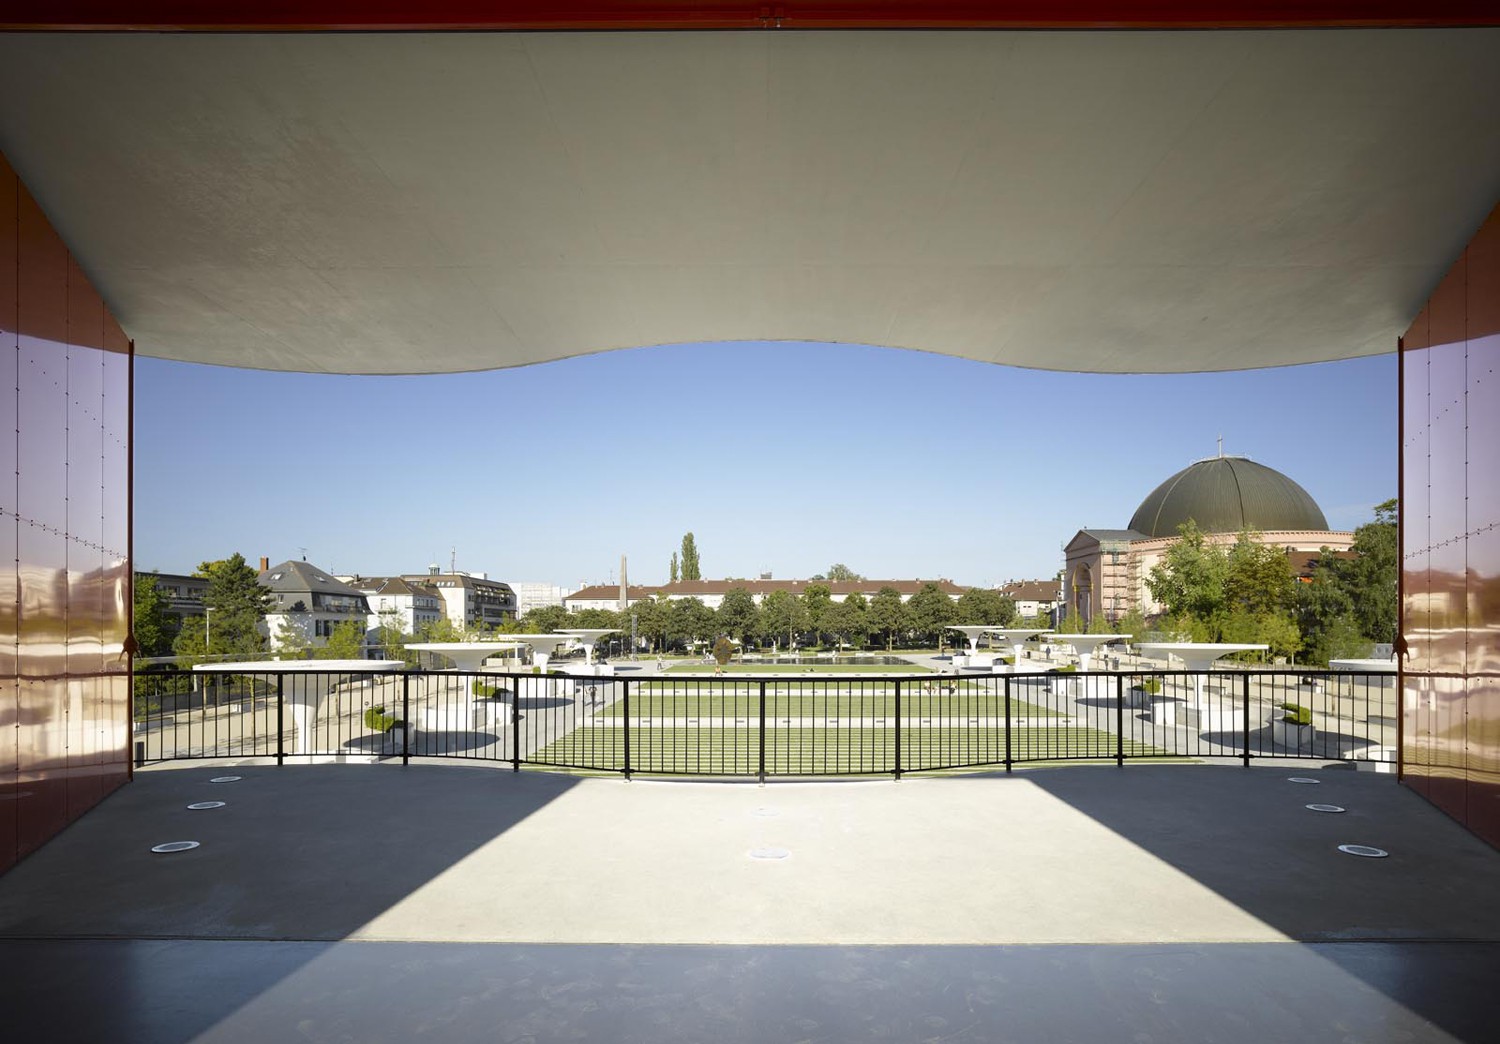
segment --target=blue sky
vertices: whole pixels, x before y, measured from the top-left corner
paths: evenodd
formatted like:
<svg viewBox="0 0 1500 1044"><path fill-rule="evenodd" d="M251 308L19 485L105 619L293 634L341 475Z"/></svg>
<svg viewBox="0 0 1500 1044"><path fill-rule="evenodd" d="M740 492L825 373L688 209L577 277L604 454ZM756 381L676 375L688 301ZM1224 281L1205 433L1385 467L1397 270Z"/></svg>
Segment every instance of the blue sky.
<svg viewBox="0 0 1500 1044"><path fill-rule="evenodd" d="M633 582L661 583L683 532L694 531L706 576L806 577L840 561L873 578L946 577L967 585L1052 575L1062 564L1061 546L1081 527L1123 527L1146 494L1171 473L1223 447L1285 472L1309 490L1336 529L1355 527L1396 490L1396 356L1227 374L1110 376L1015 369L924 353L848 345L741 343L657 347L611 352L526 368L441 376L365 377L272 373L139 359L137 363L135 545L138 567L176 573L235 552L278 561L303 555L328 570L378 575L449 563L507 580L606 581L625 553Z"/></svg>

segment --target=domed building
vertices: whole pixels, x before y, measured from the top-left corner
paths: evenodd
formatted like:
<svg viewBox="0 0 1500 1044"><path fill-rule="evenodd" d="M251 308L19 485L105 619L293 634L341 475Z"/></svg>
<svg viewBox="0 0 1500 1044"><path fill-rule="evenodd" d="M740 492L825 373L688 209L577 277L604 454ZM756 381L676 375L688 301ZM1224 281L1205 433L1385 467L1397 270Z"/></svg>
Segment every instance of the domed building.
<svg viewBox="0 0 1500 1044"><path fill-rule="evenodd" d="M1125 529L1082 529L1065 545L1065 589L1068 608L1090 622L1100 611L1112 622L1137 607L1148 616L1161 611L1146 586L1147 576L1178 537L1179 526L1190 519L1215 543L1233 543L1241 531L1254 530L1260 543L1284 547L1297 576L1309 576L1322 548L1347 552L1353 543L1353 532L1330 531L1324 513L1303 487L1285 475L1248 458L1222 455L1197 461L1166 479L1144 498Z"/></svg>

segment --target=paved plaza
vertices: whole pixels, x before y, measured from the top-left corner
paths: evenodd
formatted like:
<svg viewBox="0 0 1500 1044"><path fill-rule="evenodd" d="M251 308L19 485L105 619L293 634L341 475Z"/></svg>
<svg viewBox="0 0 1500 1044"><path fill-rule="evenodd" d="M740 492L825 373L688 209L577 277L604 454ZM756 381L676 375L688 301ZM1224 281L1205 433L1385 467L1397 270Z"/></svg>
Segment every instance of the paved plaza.
<svg viewBox="0 0 1500 1044"><path fill-rule="evenodd" d="M79 1003L28 1007L63 1016L51 1039L86 1039L107 1020L113 1041L257 1040L298 1030L310 1040L466 1039L483 1022L496 1040L1297 1040L1356 1026L1341 1039L1482 1040L1468 1009L1500 969L1500 904L1474 904L1500 877L1500 856L1387 776L1338 766L1097 766L892 782L742 784L628 781L447 764L266 766L217 764L152 768L0 880L0 980L7 990L67 994ZM150 853L153 843L197 839L202 847L175 856ZM1382 847L1388 858L1360 859L1337 851L1344 842ZM1306 810L1314 801L1348 809L1339 815ZM225 800L221 809L188 810L202 800Z"/></svg>

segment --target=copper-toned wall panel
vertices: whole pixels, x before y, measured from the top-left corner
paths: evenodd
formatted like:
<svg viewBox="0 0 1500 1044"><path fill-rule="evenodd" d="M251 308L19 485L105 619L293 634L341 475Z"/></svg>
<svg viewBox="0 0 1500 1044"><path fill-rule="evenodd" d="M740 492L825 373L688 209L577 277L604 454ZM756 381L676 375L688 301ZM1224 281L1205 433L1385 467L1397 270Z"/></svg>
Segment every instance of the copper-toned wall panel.
<svg viewBox="0 0 1500 1044"><path fill-rule="evenodd" d="M17 857L17 810L19 798L17 767L17 699L16 695L17 679L13 676L0 676L0 867L10 866Z"/></svg>
<svg viewBox="0 0 1500 1044"><path fill-rule="evenodd" d="M67 730L67 795L69 820L75 818L96 804L102 795L98 763L96 715L97 711L99 676L71 677L67 682L68 725Z"/></svg>
<svg viewBox="0 0 1500 1044"><path fill-rule="evenodd" d="M122 651L128 628L128 340L29 194L0 158L0 497L5 511L0 524L0 872L39 846L129 777L129 664Z"/></svg>
<svg viewBox="0 0 1500 1044"><path fill-rule="evenodd" d="M1500 673L1500 481L1470 481L1467 491L1468 653L1468 668L1472 674ZM1478 468L1500 443L1500 333L1468 342L1469 392L1468 455Z"/></svg>
<svg viewBox="0 0 1500 1044"><path fill-rule="evenodd" d="M1470 678L1468 698L1469 706L1469 741L1467 765L1469 794L1467 804L1468 823L1475 832L1492 839L1500 839L1500 675Z"/></svg>
<svg viewBox="0 0 1500 1044"><path fill-rule="evenodd" d="M18 782L21 799L18 803L18 855L28 854L64 827L67 821L66 766L66 682L61 679L23 679L19 681Z"/></svg>
<svg viewBox="0 0 1500 1044"><path fill-rule="evenodd" d="M1401 481L1409 496L1402 501L1403 553L1402 560L1403 578L1402 627L1408 646L1408 667L1415 672L1429 671L1429 616L1428 585L1430 564L1427 549L1430 544L1427 498L1429 459L1427 351L1410 349L1402 355L1403 432ZM1421 317L1425 336L1425 311Z"/></svg>
<svg viewBox="0 0 1500 1044"><path fill-rule="evenodd" d="M1497 208L1439 286L1403 341L1402 537L1403 633L1409 649L1404 667L1403 780L1480 835L1500 846L1500 212Z"/></svg>

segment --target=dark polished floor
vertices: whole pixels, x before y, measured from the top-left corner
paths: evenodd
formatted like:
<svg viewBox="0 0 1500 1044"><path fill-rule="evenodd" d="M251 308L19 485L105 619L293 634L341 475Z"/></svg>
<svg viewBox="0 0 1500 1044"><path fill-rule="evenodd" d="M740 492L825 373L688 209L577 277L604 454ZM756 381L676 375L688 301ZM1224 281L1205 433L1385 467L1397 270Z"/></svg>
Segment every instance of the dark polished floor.
<svg viewBox="0 0 1500 1044"><path fill-rule="evenodd" d="M302 1041L705 1042L1099 1042L1296 1042L1495 1041L1494 1009L1500 945L1483 943L1296 943L1131 946L791 947L117 940L0 941L0 989L8 1041L108 1041L117 1044Z"/></svg>

